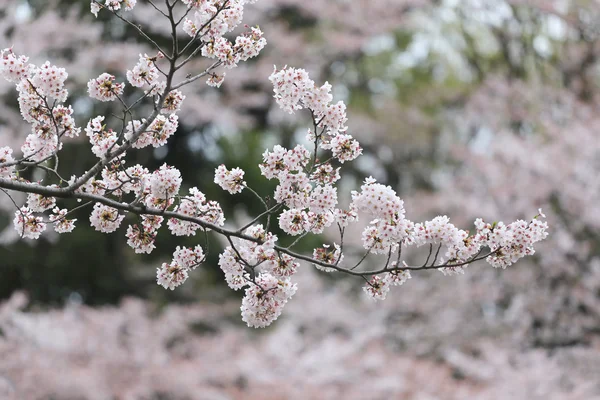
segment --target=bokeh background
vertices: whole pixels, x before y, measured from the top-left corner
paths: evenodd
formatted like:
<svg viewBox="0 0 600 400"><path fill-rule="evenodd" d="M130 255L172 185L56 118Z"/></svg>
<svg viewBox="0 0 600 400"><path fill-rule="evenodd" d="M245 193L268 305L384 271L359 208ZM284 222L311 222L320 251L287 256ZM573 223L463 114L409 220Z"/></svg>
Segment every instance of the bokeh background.
<svg viewBox="0 0 600 400"><path fill-rule="evenodd" d="M342 187L354 188L369 174L391 185L405 201L408 219L416 221L447 213L460 227L471 228L474 217L507 221L531 218L542 206L552 229L534 256L500 272L484 264L470 266L465 275L446 277L436 272L414 273L412 279L377 305L363 297L360 280L321 273L305 264L296 278L300 289L273 326L260 331L246 328L239 315L239 295L226 288L216 262L221 241L211 238L209 259L178 291L165 291L155 283L155 267L170 258L175 245L195 245L198 238L174 238L163 232L152 255L136 256L124 241L124 228L109 236L92 231L82 210L75 234L60 236L49 234L34 242L19 240L12 227L13 205L4 198L0 202L0 399L71 400L303 399L600 399L600 133L600 2L592 0L261 0L246 8L244 23L261 27L269 44L259 57L230 72L219 90L199 84L187 88L178 131L164 149L137 151L136 161L155 168L166 162L180 169L186 181L222 204L229 222L244 221L261 207L249 195L228 196L212 182L214 168L221 163L244 168L248 184L265 195L273 190L272 183L261 178L257 165L264 150L276 143L288 146L303 137L310 120L306 114L284 115L274 104L268 79L274 64L306 68L314 80L333 83L335 99L347 102L350 132L362 142L365 155L347 167ZM94 20L87 0L0 0L0 47L11 47L38 65L46 60L68 69L70 98L80 126L108 109L85 97L85 83L105 70L120 77L137 62L138 53L151 52L127 26L103 13ZM19 148L29 129L20 118L13 85L0 81L0 146ZM61 159L62 175L81 172L95 161L85 140L68 143ZM140 0L132 16L162 42L169 43L168 31L144 0ZM189 72L200 70L206 61L190 64ZM308 251L323 238L305 242Z"/></svg>

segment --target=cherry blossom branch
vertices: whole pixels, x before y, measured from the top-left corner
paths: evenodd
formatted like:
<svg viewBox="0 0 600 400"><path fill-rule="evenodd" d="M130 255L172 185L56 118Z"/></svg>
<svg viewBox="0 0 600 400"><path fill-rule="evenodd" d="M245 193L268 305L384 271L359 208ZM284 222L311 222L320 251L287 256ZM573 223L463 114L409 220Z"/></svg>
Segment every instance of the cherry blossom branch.
<svg viewBox="0 0 600 400"><path fill-rule="evenodd" d="M229 238L233 237L256 243L262 244L261 240L244 234L239 230L229 230L206 222L199 218L169 211L148 208L144 206L135 206L93 194L72 192L64 188L47 187L25 182L12 181L0 178L0 188L29 193L35 193L47 197L88 200L106 205L116 209L138 215L152 215L192 222L199 225L205 230L210 230ZM275 245L274 249L295 258L352 275L358 276L379 274L396 270L420 270L439 269L448 266L462 266L485 258L494 252L489 253L482 257L461 263L431 266L404 267L391 269L387 268L370 271L354 271L370 254L368 250L355 266L349 269L326 263L293 251L288 248Z"/></svg>
<svg viewBox="0 0 600 400"><path fill-rule="evenodd" d="M240 63L258 55L266 43L261 29L251 28L231 42L224 36L240 23L245 2L241 0L209 0L210 4L186 0L187 10L181 18L175 18L177 1L165 0L166 13L151 3L170 23L171 50L168 56L159 46L157 56L140 55L139 63L127 73L127 81L135 88L151 88L129 106L122 96L125 84L106 72L88 82L89 97L101 101L118 101L122 107L122 116L113 115L122 125L117 131L107 128L103 115L91 119L85 130L98 161L80 176L65 183L57 171L62 136L75 125L70 109L58 105L67 99L64 70L50 65L26 67L27 58L15 56L11 49L3 50L0 60L11 59L0 64L0 75L17 84L20 106L26 104L24 118L36 128L27 140L31 161L14 161L11 148L0 148L0 190L28 193L27 206L18 209L13 223L23 237L37 239L46 228L43 217L34 215L53 208L49 218L58 233L72 232L75 220L65 219L71 212L94 203L89 222L97 231L115 233L128 213L137 216L138 224L128 226L126 236L128 245L138 253L150 253L163 221L174 236L191 236L202 230L206 247L177 247L170 262L157 269L157 283L171 290L185 282L190 271L207 258L209 230L226 238L228 245L219 256L219 265L229 286L235 290L246 288L242 304L242 318L249 326L264 327L274 321L297 289L291 278L303 260L326 272L336 271L363 278L368 284L363 288L372 299L383 300L390 286L402 285L410 276L409 271L436 269L444 273L461 273L463 266L484 259L494 267L505 268L524 256L533 254L533 244L547 237L547 223L535 219L530 222L516 221L508 225L475 220L476 234L456 228L445 215L418 224L405 218L404 203L392 188L367 177L359 189L350 193L352 199L347 209L339 207L337 184L341 165L362 155L360 144L348 132L345 103L332 103L331 85L316 86L305 70L292 68L275 69L269 78L273 85L274 97L281 109L289 113L304 109L310 112L314 132L308 131L314 146L312 152L300 144L289 150L278 145L264 153L259 167L263 178L278 181L273 195L262 195L245 184L243 170L222 165L216 169L214 182L232 195L248 189L262 204L265 209L240 228L225 227L225 216L220 205L195 188L190 188L188 195L181 194L182 177L179 170L166 164L152 172L140 165L127 165L126 151L151 146L162 147L178 128L178 112L185 96L179 89L207 75L207 85L219 87L225 75L212 72L219 67L234 68ZM346 227L359 221L359 214L370 217L361 234L363 253L349 266L343 264ZM340 243L314 248L312 256L296 252L293 247L309 234L319 235L335 223L338 227ZM46 186L21 179L15 166L37 167L55 174L61 181L59 186ZM117 10L131 11L135 3L115 1L102 3L93 0L91 6L93 14L104 8L134 27L152 44L157 44L142 29L120 15ZM174 84L177 71L201 52L204 57L215 60L205 71ZM426 261L421 266L409 266L402 261L402 246L429 247ZM277 244L278 238L270 229L271 217L276 217L281 231L296 238L287 248ZM151 98L153 107L144 120L135 120L133 110L147 98ZM359 269L370 255L386 256L383 266L376 269ZM72 199L87 202L70 210L54 207L57 199ZM192 39L180 50L177 28L184 19L183 29ZM203 40L188 56L184 56L199 37ZM161 69L157 63L165 57L169 68ZM54 158L54 169L41 164ZM327 154L325 162L318 162L318 154ZM46 148L48 135L55 147ZM32 98L23 85L38 94ZM437 264L442 246L444 260ZM55 109L63 120L59 122L54 116ZM482 256L483 247L492 250ZM266 227L258 222L266 217ZM50 122L42 111L48 110ZM193 20L185 17L193 12Z"/></svg>

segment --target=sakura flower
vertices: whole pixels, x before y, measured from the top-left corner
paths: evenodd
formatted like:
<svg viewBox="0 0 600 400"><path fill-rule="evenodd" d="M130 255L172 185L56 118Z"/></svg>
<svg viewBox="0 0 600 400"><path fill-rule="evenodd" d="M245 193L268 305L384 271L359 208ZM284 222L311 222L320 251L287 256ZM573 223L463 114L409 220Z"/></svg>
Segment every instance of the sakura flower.
<svg viewBox="0 0 600 400"><path fill-rule="evenodd" d="M38 89L38 93L49 97L55 99L60 102L66 101L68 94L67 90L64 87L64 83L68 76L65 69L54 66L47 61L39 68L35 70L35 74L32 79L32 84Z"/></svg>
<svg viewBox="0 0 600 400"><path fill-rule="evenodd" d="M396 250L397 244L385 229L380 230L378 225L369 225L362 231L362 237L363 247L373 254L384 254L391 250L392 251ZM385 228L387 225L383 225Z"/></svg>
<svg viewBox="0 0 600 400"><path fill-rule="evenodd" d="M12 156L13 150L9 147L2 147L0 150L0 165L6 163L11 163L15 161ZM6 166L4 167L0 166L0 177L5 178L10 177L13 173L15 169L14 165L10 166Z"/></svg>
<svg viewBox="0 0 600 400"><path fill-rule="evenodd" d="M119 148L116 144L119 135L111 129L105 129L105 125L101 124L104 120L105 116L99 116L89 121L85 129L86 135L92 145L91 151L99 158L104 158L109 150Z"/></svg>
<svg viewBox="0 0 600 400"><path fill-rule="evenodd" d="M329 105L333 98L331 92L332 86L327 82L320 87L314 87L311 91L306 94L305 100L307 107L311 109L315 114L320 115L324 115L327 110Z"/></svg>
<svg viewBox="0 0 600 400"><path fill-rule="evenodd" d="M266 40L263 36L263 32L258 28L253 27L250 32L243 35L237 37L235 42L234 49L235 52L240 54L239 58L241 61L245 61L251 58L256 57L265 46L266 44Z"/></svg>
<svg viewBox="0 0 600 400"><path fill-rule="evenodd" d="M62 142L57 144L57 140L54 137L49 139L45 139L35 134L29 134L21 148L24 158L33 161L41 161L51 156L61 149L62 149Z"/></svg>
<svg viewBox="0 0 600 400"><path fill-rule="evenodd" d="M98 77L89 81L88 84L88 92L90 97L99 100L103 102L112 101L123 93L124 84L115 82L115 78L112 74L104 73Z"/></svg>
<svg viewBox="0 0 600 400"><path fill-rule="evenodd" d="M244 175L244 171L239 168L235 168L229 171L224 165L220 165L215 171L214 182L220 186L223 189L227 191L231 194L240 193L245 187L246 183L243 179Z"/></svg>
<svg viewBox="0 0 600 400"><path fill-rule="evenodd" d="M311 211L307 213L307 224L308 230L312 233L316 234L320 234L324 232L324 229L330 226L334 223L335 219L334 215L330 212L320 213L315 213Z"/></svg>
<svg viewBox="0 0 600 400"><path fill-rule="evenodd" d="M144 147L142 143L146 145L149 144L156 148L164 145L167 143L167 139L173 135L177 129L178 125L178 116L173 114L166 117L162 115L158 115L148 128L147 132L143 134L147 138L141 138L141 142L137 147Z"/></svg>
<svg viewBox="0 0 600 400"><path fill-rule="evenodd" d="M401 270L396 270L389 272L384 275L384 280L389 284L393 286L399 286L405 283L409 279L411 279L411 275L409 270L405 270L399 269ZM391 268L395 268L397 266L397 262L392 262L390 266ZM404 267L407 267L406 263L403 261Z"/></svg>
<svg viewBox="0 0 600 400"><path fill-rule="evenodd" d="M122 7L125 11L129 11L131 10L135 7L137 0L105 0L105 7L112 11L117 11L121 9Z"/></svg>
<svg viewBox="0 0 600 400"><path fill-rule="evenodd" d="M278 318L287 302L295 293L297 289L296 284L292 284L288 278L280 279L268 273L261 273L256 279L256 284L252 284L246 289L241 308L242 314L242 319L250 327L265 327L269 325Z"/></svg>
<svg viewBox="0 0 600 400"><path fill-rule="evenodd" d="M331 149L333 156L339 160L342 164L346 161L351 161L355 159L362 154L362 150L358 142L349 135L343 134L339 134L332 138L329 144L321 147Z"/></svg>
<svg viewBox="0 0 600 400"><path fill-rule="evenodd" d="M54 230L58 233L68 233L72 232L75 227L75 223L78 219L67 219L66 217L67 213L67 209L60 209L56 207L51 211L54 213L49 216L50 223L51 221L54 225Z"/></svg>
<svg viewBox="0 0 600 400"><path fill-rule="evenodd" d="M179 191L182 182L181 173L175 168L164 164L152 174L149 180L149 186L152 196L159 198L166 199L174 197Z"/></svg>
<svg viewBox="0 0 600 400"><path fill-rule="evenodd" d="M263 162L259 166L261 170L261 174L267 178L267 179L271 179L278 176L280 173L288 170L288 166L284 163L284 158L287 154L287 150L279 145L275 145L272 152L269 152L267 149L263 154Z"/></svg>
<svg viewBox="0 0 600 400"><path fill-rule="evenodd" d="M340 101L338 103L328 106L323 114L324 115L317 115L317 118L321 121L319 126L326 127L329 135L334 136L346 131L345 123L347 122L346 111L346 106L344 102Z"/></svg>
<svg viewBox="0 0 600 400"><path fill-rule="evenodd" d="M27 64L29 58L25 56L18 56L13 52L12 48L6 48L0 51L0 76L9 82L18 82L31 76L35 67L33 64Z"/></svg>
<svg viewBox="0 0 600 400"><path fill-rule="evenodd" d="M380 219L387 219L395 215L400 218L404 218L405 213L404 208L404 202L399 198L391 187L382 185L377 183L371 178L367 178L361 188L361 192L352 191L352 206L358 211L364 212Z"/></svg>
<svg viewBox="0 0 600 400"><path fill-rule="evenodd" d="M145 230L153 231L157 231L161 226L164 219L165 218L161 216L151 215L143 215L142 218L142 225Z"/></svg>
<svg viewBox="0 0 600 400"><path fill-rule="evenodd" d="M198 245L193 248L182 247L178 246L173 254L173 262L186 268L192 270L198 267L198 265L204 261L205 257L204 251L201 246Z"/></svg>
<svg viewBox="0 0 600 400"><path fill-rule="evenodd" d="M225 278L229 287L234 290L238 290L247 285L246 279L244 278L245 274L244 266L241 262L235 251L231 247L227 247L219 257L219 266L225 274Z"/></svg>
<svg viewBox="0 0 600 400"><path fill-rule="evenodd" d="M303 108L303 101L305 97L309 95L310 91L314 88L314 82L310 80L307 72L303 69L287 68L278 71L275 67L273 72L269 78L273 85L274 91L274 97L278 105L285 111L291 114L295 111Z"/></svg>
<svg viewBox="0 0 600 400"><path fill-rule="evenodd" d="M92 226L98 231L106 233L111 233L117 230L125 216L119 214L117 209L104 205L100 203L95 203L93 210L90 216L90 221Z"/></svg>
<svg viewBox="0 0 600 400"><path fill-rule="evenodd" d="M53 110L53 118L58 127L59 133L67 137L72 138L78 136L81 131L81 128L76 127L74 118L72 117L73 111L71 106L66 107L61 105L57 105Z"/></svg>
<svg viewBox="0 0 600 400"><path fill-rule="evenodd" d="M289 209L281 213L278 219L280 228L285 232L291 235L295 236L303 233L310 228L308 221L307 213L298 209Z"/></svg>
<svg viewBox="0 0 600 400"><path fill-rule="evenodd" d="M98 12L99 12L101 8L100 6L96 1L92 0L90 4L90 10L93 15L97 18L98 16Z"/></svg>
<svg viewBox="0 0 600 400"><path fill-rule="evenodd" d="M289 277L296 273L297 269L300 264L296 262L294 258L284 253L281 253L268 263L270 272L276 277L281 278Z"/></svg>
<svg viewBox="0 0 600 400"><path fill-rule="evenodd" d="M380 300L385 300L386 296L390 289L390 282L378 275L374 275L367 283L363 288L363 290L369 297L375 301Z"/></svg>
<svg viewBox="0 0 600 400"><path fill-rule="evenodd" d="M215 73L211 73L208 78L206 82L208 86L219 88L223 82L225 78L226 74L224 72L220 74Z"/></svg>
<svg viewBox="0 0 600 400"><path fill-rule="evenodd" d="M323 185L328 184L332 184L336 182L340 179L339 167L335 169L329 163L325 163L317 166L314 172L311 174L310 179L319 183Z"/></svg>
<svg viewBox="0 0 600 400"><path fill-rule="evenodd" d="M333 247L324 244L323 247L314 249L313 254L313 258L318 261L329 264L333 265L337 265L341 263L344 257L341 251L340 246L334 243ZM327 267L314 263L316 268L325 272L333 272L337 270L334 268Z"/></svg>
<svg viewBox="0 0 600 400"><path fill-rule="evenodd" d="M54 207L56 203L56 199L53 197L47 197L33 193L29 193L27 200L28 207L31 211L36 212L42 212Z"/></svg>
<svg viewBox="0 0 600 400"><path fill-rule="evenodd" d="M127 79L132 86L141 88L145 86L152 86L157 83L160 75L158 70L153 61L156 58L150 57L146 54L143 55L139 54L139 61L132 70L128 70L126 74Z"/></svg>
<svg viewBox="0 0 600 400"><path fill-rule="evenodd" d="M274 195L276 201L285 203L288 207L301 209L307 207L310 201L310 192L312 187L308 178L304 172L302 172L295 174L279 174L280 183L276 188Z"/></svg>
<svg viewBox="0 0 600 400"><path fill-rule="evenodd" d="M190 195L183 197L180 203L175 209L176 212L192 217L194 217L203 222L219 226L223 226L225 220L223 212L219 204L214 201L207 201L205 195L195 187L190 189ZM175 218L171 218L167 221L167 225L172 234L178 236L186 236L195 235L195 233L201 226L196 223Z"/></svg>
<svg viewBox="0 0 600 400"><path fill-rule="evenodd" d="M163 262L161 268L157 268L157 283L167 289L174 290L178 286L184 283L187 279L189 275L188 273L188 269L182 266L175 263L168 264Z"/></svg>
<svg viewBox="0 0 600 400"><path fill-rule="evenodd" d="M338 200L337 193L337 188L330 185L325 185L323 186L317 186L312 192L310 196L309 205L310 211L317 213L321 213L330 212L334 209L337 204Z"/></svg>
<svg viewBox="0 0 600 400"><path fill-rule="evenodd" d="M149 173L148 169L138 164L133 166L128 167L125 171L117 171L117 180L121 189L123 193L129 193L133 192L139 195L142 193L145 188L145 184L148 177Z"/></svg>
<svg viewBox="0 0 600 400"><path fill-rule="evenodd" d="M358 216L356 212L352 210L348 210L336 209L334 212L335 222L339 224L343 227L347 227L351 223L358 221Z"/></svg>
<svg viewBox="0 0 600 400"><path fill-rule="evenodd" d="M186 96L182 92L178 90L173 90L168 93L163 102L163 106L161 109L161 113L165 114L172 113L179 111L184 100Z"/></svg>
<svg viewBox="0 0 600 400"><path fill-rule="evenodd" d="M129 225L126 234L127 239L127 243L130 247L134 249L135 253L145 253L150 254L154 250L155 246L154 244L156 236L155 232L151 230L146 230L143 226L141 227L138 225Z"/></svg>
<svg viewBox="0 0 600 400"><path fill-rule="evenodd" d="M27 207L24 206L15 212L15 217L13 221L14 226L19 236L23 238L38 239L43 231L46 229L46 225L43 221L43 218L34 216L32 211Z"/></svg>

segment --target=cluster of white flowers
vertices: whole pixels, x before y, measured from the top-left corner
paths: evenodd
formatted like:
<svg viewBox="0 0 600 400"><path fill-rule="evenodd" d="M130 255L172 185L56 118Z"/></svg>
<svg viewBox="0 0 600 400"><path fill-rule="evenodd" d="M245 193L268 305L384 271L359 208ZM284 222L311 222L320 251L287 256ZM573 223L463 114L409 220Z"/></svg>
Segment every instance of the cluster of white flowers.
<svg viewBox="0 0 600 400"><path fill-rule="evenodd" d="M299 235L310 229L308 220L308 216L306 212L301 210L292 208L284 211L279 215L279 225L282 230L286 233L294 236Z"/></svg>
<svg viewBox="0 0 600 400"><path fill-rule="evenodd" d="M17 83L24 79L29 78L33 73L35 66L31 64L28 64L29 58L23 55L19 56L15 55L12 48L7 48L0 51L0 76L9 82Z"/></svg>
<svg viewBox="0 0 600 400"><path fill-rule="evenodd" d="M175 251L171 263L163 263L161 268L157 268L157 283L167 289L175 290L173 289L182 284L189 277L189 271L194 269L205 260L205 255L200 245L193 248L181 247L178 246Z"/></svg>
<svg viewBox="0 0 600 400"><path fill-rule="evenodd" d="M138 88L153 87L159 84L159 71L155 64L156 59L164 57L160 52L159 55L155 57L151 57L146 54L143 55L139 54L139 61L132 70L128 70L126 74L128 82L133 86Z"/></svg>
<svg viewBox="0 0 600 400"><path fill-rule="evenodd" d="M98 116L89 121L85 129L86 135L88 137L92 147L91 149L95 156L101 159L105 157L109 149L114 148L114 149L118 148L117 142L119 134L111 129L107 129L103 123L105 116Z"/></svg>
<svg viewBox="0 0 600 400"><path fill-rule="evenodd" d="M54 207L56 203L56 199L53 197L45 197L41 195L33 193L29 193L27 199L27 204L29 209L34 212L43 212L49 209Z"/></svg>
<svg viewBox="0 0 600 400"><path fill-rule="evenodd" d="M219 256L219 265L225 275L225 279L229 287L234 290L238 290L242 288L248 283L245 281L250 279L242 262L241 258L231 246L228 246Z"/></svg>
<svg viewBox="0 0 600 400"><path fill-rule="evenodd" d="M102 73L99 77L92 79L88 83L88 93L90 97L104 102L116 100L118 96L122 95L124 88L124 84L115 82L115 76L107 73Z"/></svg>
<svg viewBox="0 0 600 400"><path fill-rule="evenodd" d="M90 222L93 227L98 231L105 233L112 233L118 229L125 216L119 214L117 209L110 207L100 203L95 203L92 212L90 216Z"/></svg>
<svg viewBox="0 0 600 400"><path fill-rule="evenodd" d="M24 120L32 124L43 124L48 121L49 114L43 97L28 77L27 79L23 79L16 83L16 87L18 94L18 101L21 114L23 116Z"/></svg>
<svg viewBox="0 0 600 400"><path fill-rule="evenodd" d="M60 68L52 65L47 61L38 69L37 69L31 81L33 85L39 91L49 98L62 102L66 101L68 94L67 90L64 88L64 84L68 76L64 68Z"/></svg>
<svg viewBox="0 0 600 400"><path fill-rule="evenodd" d="M92 0L90 4L90 8L92 13L97 17L99 12L103 6L112 11L117 11L122 9L126 11L131 11L135 6L138 0L105 0L103 5L99 0Z"/></svg>
<svg viewBox="0 0 600 400"><path fill-rule="evenodd" d="M242 319L250 327L258 328L268 326L279 317L286 303L295 293L297 289L297 285L291 283L290 278L280 278L268 273L261 273L256 278L255 283L246 289L241 308L242 315Z"/></svg>
<svg viewBox="0 0 600 400"><path fill-rule="evenodd" d="M275 145L272 152L266 150L263 154L263 162L259 165L262 175L269 179L278 178L280 175L285 176L292 172L300 172L308 165L310 153L303 145L297 145L293 150L288 150L279 145Z"/></svg>
<svg viewBox="0 0 600 400"><path fill-rule="evenodd" d="M57 152L62 149L62 142L58 143L56 136L49 139L47 139L34 133L27 135L24 144L20 147L24 158L35 162L44 160L50 157ZM41 132L40 130L35 132Z"/></svg>
<svg viewBox="0 0 600 400"><path fill-rule="evenodd" d="M15 161L12 155L13 151L10 147L2 147L0 150L0 164L10 164ZM13 173L15 169L15 165L9 165L4 167L0 167L0 177L10 177Z"/></svg>
<svg viewBox="0 0 600 400"><path fill-rule="evenodd" d="M160 147L166 144L168 139L175 133L178 127L178 115L172 114L168 116L158 115L148 127L146 131L140 132L135 141L133 140L134 136L146 121L146 119L130 121L126 128L124 136L126 140L133 142L132 147L138 149L146 147L151 145L156 148Z"/></svg>
<svg viewBox="0 0 600 400"><path fill-rule="evenodd" d="M357 140L353 139L353 137L349 135L345 134L338 134L331 139L329 143L323 143L322 148L331 150L334 157L340 161L340 163L344 163L346 161L351 161L355 159L362 154L362 150Z"/></svg>
<svg viewBox="0 0 600 400"><path fill-rule="evenodd" d="M325 244L321 247L314 249L313 254L313 258L317 261L335 266L339 265L343 261L344 255L342 254L341 247L337 244L335 242L332 249L330 245ZM314 264L316 268L321 270L325 272L332 272L336 271L336 268L323 266L320 264Z"/></svg>
<svg viewBox="0 0 600 400"><path fill-rule="evenodd" d="M159 169L153 172L149 180L150 193L154 198L165 199L169 199L178 194L182 181L182 179L180 171L174 167L163 164Z"/></svg>
<svg viewBox="0 0 600 400"><path fill-rule="evenodd" d="M408 238L413 227L413 223L405 218L404 203L396 194L392 188L378 183L372 178L367 178L362 186L360 192L352 191L352 197L351 210L368 214L374 218L363 232L362 236L364 248L376 254L386 252L391 248L392 252L404 241Z"/></svg>
<svg viewBox="0 0 600 400"><path fill-rule="evenodd" d="M66 107L61 105L56 105L53 110L53 117L57 127L58 127L58 132L55 133L67 137L72 138L78 136L82 129L75 125L75 121L72 116L73 110L71 106ZM50 128L54 130L54 124L52 124Z"/></svg>
<svg viewBox="0 0 600 400"><path fill-rule="evenodd" d="M54 228L57 233L67 233L72 232L75 227L75 223L78 219L67 219L66 216L69 210L65 209L60 209L56 206L52 211L54 212L49 217L49 221L54 224Z"/></svg>
<svg viewBox="0 0 600 400"><path fill-rule="evenodd" d="M281 174L279 177L280 182L275 190L274 197L275 200L281 203L285 203L289 207L302 209L308 207L309 203L312 186L308 177L303 171L296 174Z"/></svg>
<svg viewBox="0 0 600 400"><path fill-rule="evenodd" d="M25 56L16 55L11 48L0 50L0 76L8 81L16 84L19 107L23 118L32 125L32 132L27 137L21 147L24 159L35 162L47 159L62 148L62 143L60 139L63 136L71 137L79 135L80 129L75 126L71 107L66 107L61 104L66 101L68 94L65 84L68 75L65 70L46 62L39 67L28 63L29 59ZM10 157L3 148L0 152L0 157ZM15 171L11 168L3 168L2 171Z"/></svg>
<svg viewBox="0 0 600 400"><path fill-rule="evenodd" d="M233 168L232 170L228 170L224 165L220 165L215 171L215 175L214 182L222 188L232 194L239 193L243 190L246 185L246 183L243 179L245 173L242 169L238 168Z"/></svg>
<svg viewBox="0 0 600 400"><path fill-rule="evenodd" d="M43 231L44 232L46 228L46 224L43 222L43 218L38 216L34 216L32 210L24 206L15 212L15 217L13 221L14 226L18 234L23 238L38 239Z"/></svg>
<svg viewBox="0 0 600 400"><path fill-rule="evenodd" d="M398 269L391 272L386 273L382 275L373 275L363 288L368 297L376 301L379 300L384 300L389 292L392 286L399 286L405 283L405 282L412 277L409 270ZM396 261L391 265L394 269L396 266ZM407 267L405 263L403 267Z"/></svg>
<svg viewBox="0 0 600 400"><path fill-rule="evenodd" d="M209 74L209 77L206 82L208 86L219 88L223 82L226 75L224 71L223 73L220 74L214 73Z"/></svg>
<svg viewBox="0 0 600 400"><path fill-rule="evenodd" d="M146 229L142 226L135 224L137 225L129 225L126 234L127 239L127 243L130 247L134 249L135 253L146 253L150 254L155 248L156 230L150 229Z"/></svg>
<svg viewBox="0 0 600 400"><path fill-rule="evenodd" d="M273 322L280 314L287 301L296 292L296 285L291 282L290 277L296 273L299 264L293 257L273 250L278 237L266 231L262 225L254 225L244 231L245 236L259 240L261 242L242 239L233 239L233 246L229 246L219 255L219 266L223 271L228 284L233 290L238 290L247 286L241 308L243 320L251 327L264 327Z"/></svg>
<svg viewBox="0 0 600 400"><path fill-rule="evenodd" d="M263 32L258 27L254 27L236 38L234 44L223 36L234 30L242 21L244 5L255 1L247 0L205 0L201 1L191 0L182 1L194 12L184 19L183 29L189 36L202 40L205 44L201 50L201 54L208 58L216 58L227 68L235 68L240 61L244 61L257 56L266 44L266 40L263 36ZM211 74L206 83L211 86L219 87L224 78L225 74Z"/></svg>
<svg viewBox="0 0 600 400"><path fill-rule="evenodd" d="M501 222L494 224L485 223L482 219L477 219L475 223L477 230L475 238L482 246L485 245L494 251L486 260L493 266L497 268L505 268L513 264L521 258L535 253L534 244L546 238L548 234L547 231L548 227L547 222L541 220L543 214L540 209L540 214L528 222L523 220L518 220L506 225Z"/></svg>
<svg viewBox="0 0 600 400"><path fill-rule="evenodd" d="M180 204L173 210L183 215L195 218L205 223L220 226L224 226L225 218L222 209L218 202L214 201L207 201L206 196L200 191L194 187L190 189L190 196L181 197ZM195 235L195 232L201 227L196 223L176 218L171 218L167 221L167 225L172 234L176 236L186 236Z"/></svg>
<svg viewBox="0 0 600 400"><path fill-rule="evenodd" d="M186 96L182 92L178 90L171 90L165 97L162 108L161 109L161 113L167 114L172 113L179 111L184 100Z"/></svg>

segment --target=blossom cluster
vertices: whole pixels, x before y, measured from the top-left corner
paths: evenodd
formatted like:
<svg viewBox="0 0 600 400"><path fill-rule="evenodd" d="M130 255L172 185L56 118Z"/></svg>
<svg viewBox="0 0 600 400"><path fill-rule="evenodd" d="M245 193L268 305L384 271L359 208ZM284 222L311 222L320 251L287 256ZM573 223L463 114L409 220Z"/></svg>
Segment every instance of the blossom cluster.
<svg viewBox="0 0 600 400"><path fill-rule="evenodd" d="M236 67L240 61L244 61L257 56L266 44L266 40L263 36L263 32L257 27L253 27L248 31L236 37L233 43L223 35L233 31L242 21L244 6L255 2L255 0L184 0L184 2L192 12L185 20L183 24L183 30L192 38L202 40L206 45L202 47L201 54L206 57L216 59L222 65L230 69ZM219 87L225 76L224 74L211 74L206 82L210 86Z"/></svg>
<svg viewBox="0 0 600 400"><path fill-rule="evenodd" d="M135 6L138 0L105 0L103 5L101 1L92 0L90 6L92 14L97 17L100 10L104 7L113 12L118 11L122 9L126 11L131 11Z"/></svg>
<svg viewBox="0 0 600 400"><path fill-rule="evenodd" d="M78 136L80 129L75 126L75 122L72 116L73 111L71 107L66 107L61 104L66 101L68 94L65 84L68 75L65 70L46 62L39 67L28 63L28 57L15 54L11 47L0 51L0 76L10 82L15 83L18 94L18 102L21 113L24 119L31 124L31 132L26 138L21 148L23 159L34 162L47 159L63 147L61 138ZM11 153L4 147L0 152L0 157L5 158L11 157ZM2 168L3 175L11 169Z"/></svg>
<svg viewBox="0 0 600 400"><path fill-rule="evenodd" d="M154 58L144 54L143 57L140 53L139 58L139 62L130 70L128 70L126 74L128 82L135 87L142 88L146 86L151 87L159 83L159 71L155 63L158 57Z"/></svg>
<svg viewBox="0 0 600 400"><path fill-rule="evenodd" d="M205 259L205 255L201 246L195 246L194 248L180 247L178 246L174 252L172 261L169 263L163 263L161 268L157 268L157 283L167 289L175 290L173 289L181 284L189 277L189 271L197 268Z"/></svg>

